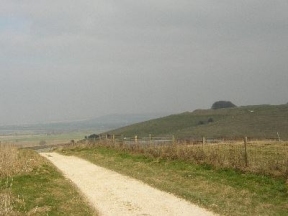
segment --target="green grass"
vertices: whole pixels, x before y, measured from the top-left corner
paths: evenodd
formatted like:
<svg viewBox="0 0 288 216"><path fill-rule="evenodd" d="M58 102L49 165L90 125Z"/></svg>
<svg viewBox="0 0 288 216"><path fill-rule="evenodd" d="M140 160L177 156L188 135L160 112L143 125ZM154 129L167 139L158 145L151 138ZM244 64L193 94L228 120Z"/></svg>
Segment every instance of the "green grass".
<svg viewBox="0 0 288 216"><path fill-rule="evenodd" d="M212 166L206 165L198 165L177 159L171 160L148 157L141 154L131 153L101 146L97 147L91 147L84 146L80 147L58 149L62 154L71 155L75 155L86 159L96 164L143 181L159 189L170 192L176 195L222 215L288 215L288 188L284 178L274 178L267 176L245 173L229 169L219 169L215 170Z"/></svg>
<svg viewBox="0 0 288 216"><path fill-rule="evenodd" d="M63 176L58 173L52 165L42 165L39 169L34 171L30 174L25 175L17 176L13 178L13 182L12 193L15 195L20 195L20 197L25 203L24 205L20 203L16 204L15 209L16 210L22 213L32 212L43 209L46 211L44 212L39 211L38 215L43 215L43 213L51 215L93 215L91 210L87 205L82 203L83 201L79 196L79 194L75 188L68 183L68 181L63 179Z"/></svg>
<svg viewBox="0 0 288 216"><path fill-rule="evenodd" d="M0 175L0 209L0 215L78 215L94 215L96 214L88 204L82 197L77 189L66 179L58 171L52 164L32 150L22 149L18 151L18 158L21 162L21 164L14 163L22 169L16 169L16 172L10 172L9 176Z"/></svg>
<svg viewBox="0 0 288 216"><path fill-rule="evenodd" d="M256 138L277 138L277 132L279 132L281 138L288 141L288 105L259 105L257 106L249 106L233 108L213 110L196 110L193 112L186 112L181 114L173 115L136 124L107 132L110 134L121 135L129 137L137 135L140 137L149 135L158 136L174 135L178 138L201 138L202 136L215 138L222 137L229 138L242 137L246 136ZM208 118L211 118L215 121L208 123ZM201 120L205 124L198 124Z"/></svg>

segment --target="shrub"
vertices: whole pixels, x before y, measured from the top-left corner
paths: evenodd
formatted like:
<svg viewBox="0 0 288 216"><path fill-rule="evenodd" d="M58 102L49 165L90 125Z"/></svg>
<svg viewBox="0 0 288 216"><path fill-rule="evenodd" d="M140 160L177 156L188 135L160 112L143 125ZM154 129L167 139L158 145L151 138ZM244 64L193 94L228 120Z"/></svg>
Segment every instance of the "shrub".
<svg viewBox="0 0 288 216"><path fill-rule="evenodd" d="M211 108L214 109L229 108L235 107L237 106L232 103L233 102L227 101L218 101L214 103L213 104Z"/></svg>
<svg viewBox="0 0 288 216"><path fill-rule="evenodd" d="M89 135L88 138L88 139L92 139L90 140L94 139L98 139L99 137L99 135L95 134L91 134L93 135Z"/></svg>

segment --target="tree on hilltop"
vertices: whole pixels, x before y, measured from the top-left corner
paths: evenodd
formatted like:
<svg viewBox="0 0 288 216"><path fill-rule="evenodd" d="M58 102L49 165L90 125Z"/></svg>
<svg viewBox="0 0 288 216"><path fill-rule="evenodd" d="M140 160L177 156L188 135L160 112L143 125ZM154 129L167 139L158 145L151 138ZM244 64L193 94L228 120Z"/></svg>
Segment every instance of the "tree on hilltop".
<svg viewBox="0 0 288 216"><path fill-rule="evenodd" d="M230 108L235 107L237 106L232 103L233 102L227 101L218 101L214 103L213 104L211 108L211 109L215 109Z"/></svg>

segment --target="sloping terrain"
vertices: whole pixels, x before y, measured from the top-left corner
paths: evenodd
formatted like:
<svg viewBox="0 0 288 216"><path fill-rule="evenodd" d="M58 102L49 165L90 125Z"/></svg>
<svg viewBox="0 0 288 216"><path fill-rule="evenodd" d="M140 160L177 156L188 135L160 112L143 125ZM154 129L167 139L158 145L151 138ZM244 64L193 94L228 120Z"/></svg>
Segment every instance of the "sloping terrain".
<svg viewBox="0 0 288 216"><path fill-rule="evenodd" d="M188 137L198 138L202 136L214 138L231 138L247 136L254 138L277 138L279 133L281 139L286 140L288 139L288 105L258 105L256 106L245 106L241 107L212 110L196 110L192 112L188 112L182 113L135 124L110 131L108 133L117 135L130 136L147 136L151 134L154 136L159 136L174 135L178 138L190 138Z"/></svg>

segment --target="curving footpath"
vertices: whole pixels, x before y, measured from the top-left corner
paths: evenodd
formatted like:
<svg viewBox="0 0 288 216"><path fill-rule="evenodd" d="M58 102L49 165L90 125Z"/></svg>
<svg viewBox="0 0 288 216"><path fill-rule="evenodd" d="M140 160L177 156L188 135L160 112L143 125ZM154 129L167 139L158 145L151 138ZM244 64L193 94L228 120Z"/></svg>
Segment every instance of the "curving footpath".
<svg viewBox="0 0 288 216"><path fill-rule="evenodd" d="M197 216L211 216L215 214L190 203L171 194L153 188L139 181L104 168L100 167L82 159L72 156L65 156L55 153L39 153L43 156L50 160L56 167L63 172L64 176L72 181L88 199L92 206L103 216L122 216L136 215L139 216L158 216L162 215L169 216Z"/></svg>

